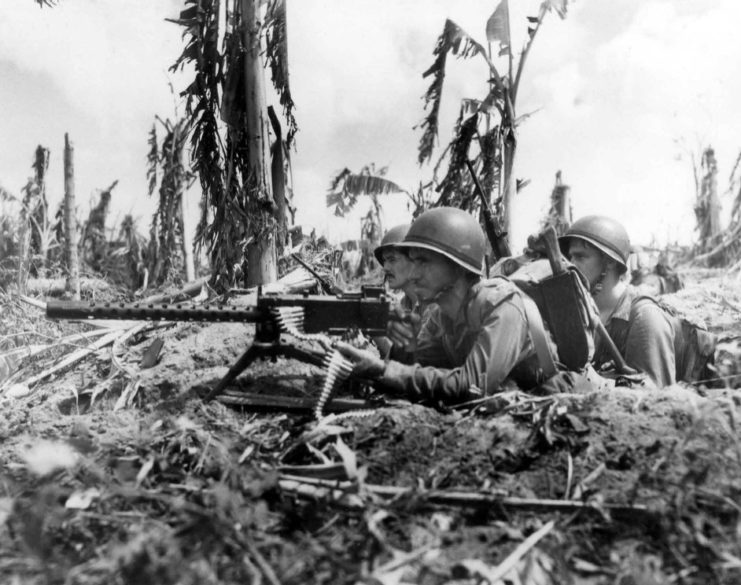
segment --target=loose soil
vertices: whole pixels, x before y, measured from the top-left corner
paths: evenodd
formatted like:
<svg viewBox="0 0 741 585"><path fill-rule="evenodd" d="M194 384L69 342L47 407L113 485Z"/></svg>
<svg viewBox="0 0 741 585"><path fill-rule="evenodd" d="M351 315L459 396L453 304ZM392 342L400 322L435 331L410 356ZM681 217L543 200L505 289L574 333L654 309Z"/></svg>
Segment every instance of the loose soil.
<svg viewBox="0 0 741 585"><path fill-rule="evenodd" d="M741 449L740 438L741 396L737 389L741 303L733 277L708 271L684 276L691 283L672 298L673 303L704 318L722 338L718 354L718 380L702 385L653 389L625 387L540 398L512 390L477 408L443 410L389 401L361 415L316 421L311 411L265 411L201 399L248 346L254 333L251 324L178 324L144 331L114 351L124 374L105 349L37 386L28 397L1 399L0 582L41 584L206 583L513 583L601 585L741 583ZM283 358L255 363L235 384L236 390L316 399L322 384L321 369ZM494 569L540 528L544 534L499 582ZM139 368L140 358L156 336L165 341L160 361L153 368ZM369 392L356 384L339 391L347 397ZM310 476L298 494L295 475ZM342 486L342 494L325 489L329 484ZM62 323L65 333L81 326ZM35 364L25 364L29 377Z"/></svg>

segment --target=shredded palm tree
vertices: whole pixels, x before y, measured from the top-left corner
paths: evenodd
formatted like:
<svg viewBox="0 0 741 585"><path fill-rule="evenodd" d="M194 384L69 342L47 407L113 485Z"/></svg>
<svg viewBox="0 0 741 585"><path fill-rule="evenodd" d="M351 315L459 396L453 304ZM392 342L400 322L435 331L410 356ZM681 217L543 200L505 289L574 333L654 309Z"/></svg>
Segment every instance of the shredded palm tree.
<svg viewBox="0 0 741 585"><path fill-rule="evenodd" d="M470 196L470 181L466 174L465 163L469 159L468 148L477 134L480 153L473 157L483 177L482 185L491 191L487 194L507 232L509 228L508 208L518 187L526 183L516 180L514 164L517 142L516 127L525 117L516 116L516 98L526 60L535 38L548 12L555 11L561 18L565 17L568 0L546 0L541 2L538 15L528 17L528 38L520 54L519 61L515 62L511 46L510 23L508 0L501 0L486 23L488 50L454 22L447 20L433 50L434 62L423 75L433 78L423 98L427 115L417 127L422 129L418 152L418 164L431 160L438 136L440 108L448 54L452 54L462 59L477 57L486 61L489 75L489 90L483 100L464 99L452 141L445 147L435 170L435 175L445 156L449 156L446 176L437 188L441 193L437 204L456 204L475 210L476 198ZM492 59L492 45L498 46L498 56L506 58L506 70L502 74Z"/></svg>
<svg viewBox="0 0 741 585"><path fill-rule="evenodd" d="M241 12L242 3L234 0L195 0L186 0L186 8L174 22L185 28L186 47L171 69L176 69L187 63L194 65L196 74L193 82L183 93L187 98L186 107L191 129L191 164L200 181L203 195L202 214L196 230L197 247L206 246L209 251L212 269L212 285L218 290L224 290L232 286L246 274L245 255L249 248L276 235L278 223L273 195L264 183L265 169L261 169L260 178L251 166L250 145L247 135L247 120L245 92L245 50L243 34L239 34L244 17ZM286 57L285 3L281 0L272 0L267 7L267 17L261 30L266 44L265 50L288 124L286 144L290 144L296 131L296 124L293 114L294 104L289 90ZM222 11L227 15L224 23L219 16Z"/></svg>
<svg viewBox="0 0 741 585"><path fill-rule="evenodd" d="M193 176L183 162L188 126L186 119L173 122L157 118L165 133L159 149L155 125L150 132L148 161L149 195L153 194L157 184L157 176L161 176L160 182L158 206L150 228L149 279L151 284L160 285L166 282L182 282L184 276L185 256L183 214L183 195Z"/></svg>

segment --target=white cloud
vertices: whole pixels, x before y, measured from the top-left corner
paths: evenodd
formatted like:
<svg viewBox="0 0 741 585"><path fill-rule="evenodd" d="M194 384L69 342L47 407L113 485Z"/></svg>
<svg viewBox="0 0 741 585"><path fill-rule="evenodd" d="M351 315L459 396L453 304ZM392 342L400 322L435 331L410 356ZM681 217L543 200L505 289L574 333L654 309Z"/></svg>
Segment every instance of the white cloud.
<svg viewBox="0 0 741 585"><path fill-rule="evenodd" d="M693 184L688 163L674 160L679 151L674 139L713 144L719 157L721 187L739 148L741 78L740 43L734 29L741 18L741 4L734 0L617 0L609 2L573 2L565 21L550 13L528 59L519 95L519 114L541 109L520 128L519 175L533 180L514 208L516 245L521 245L544 211L557 169L572 187L576 215L611 212L626 223L637 240L673 233L686 240L691 237ZM1 0L0 5L0 71L19 88L0 87L6 113L0 124L0 134L15 138L0 145L0 183L16 193L28 175L33 150L39 142L52 148L52 168L56 193L61 191L61 147L64 132L70 132L77 148L78 202L119 177L117 207L141 212L153 204L145 198L146 135L155 115L173 116L167 69L182 50L181 28L162 19L177 16L182 0L61 1L56 7L41 9L31 0ZM429 83L421 74L433 61L432 52L447 16L483 42L485 22L497 3L489 0L296 0L288 3L289 64L299 127L293 161L299 220L333 232L335 241L359 233L357 220L336 221L324 207L324 194L331 175L346 165L355 171L368 162L389 166L389 177L410 190L432 174L429 165L419 169L416 160L420 132L412 129L424 116L422 96ZM484 97L487 73L477 58L464 62L451 57L444 89L440 145L447 144L461 97ZM514 32L523 37L525 15L533 13L538 1L512 2ZM402 197L386 215L404 221L405 205ZM176 91L184 81L175 77Z"/></svg>

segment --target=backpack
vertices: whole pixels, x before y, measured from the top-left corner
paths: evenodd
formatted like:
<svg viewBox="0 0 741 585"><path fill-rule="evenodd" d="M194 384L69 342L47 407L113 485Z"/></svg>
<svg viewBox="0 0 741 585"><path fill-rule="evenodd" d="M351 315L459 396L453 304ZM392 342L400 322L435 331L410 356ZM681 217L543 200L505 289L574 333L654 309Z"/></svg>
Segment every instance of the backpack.
<svg viewBox="0 0 741 585"><path fill-rule="evenodd" d="M534 301L545 325L557 347L560 362L569 370L580 371L588 364L594 354L594 342L588 308L579 296L578 276L575 269L570 269L565 273L554 277L548 260L538 259L522 265L507 277L526 295Z"/></svg>
<svg viewBox="0 0 741 585"><path fill-rule="evenodd" d="M635 307L638 301L648 299L660 307L670 318L675 337L675 369L677 381L691 382L699 382L713 377L714 356L717 343L717 336L709 331L703 320L686 314L668 303L663 299L658 299L649 295L639 295L633 301L632 307Z"/></svg>

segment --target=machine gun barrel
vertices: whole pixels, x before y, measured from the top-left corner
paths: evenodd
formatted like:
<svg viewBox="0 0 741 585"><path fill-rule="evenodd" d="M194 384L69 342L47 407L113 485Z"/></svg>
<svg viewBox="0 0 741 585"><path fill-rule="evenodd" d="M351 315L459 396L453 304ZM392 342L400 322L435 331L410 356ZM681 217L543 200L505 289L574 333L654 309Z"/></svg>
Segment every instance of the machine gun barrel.
<svg viewBox="0 0 741 585"><path fill-rule="evenodd" d="M47 302L46 313L48 318L73 320L100 319L168 321L248 322L257 322L270 317L263 308L243 308L223 306L192 306L177 304L114 303L108 302L103 303L76 301L63 301L52 299Z"/></svg>
<svg viewBox="0 0 741 585"><path fill-rule="evenodd" d="M306 333L343 334L347 329L356 328L369 335L383 335L391 312L389 300L384 295L369 289L356 293L345 293L338 295L258 294L256 306L243 308L226 306L195 306L184 304L161 304L63 301L52 299L47 302L46 314L49 318L75 320L114 319L125 320L229 322L274 323L284 309L300 309L300 316L296 323L298 329Z"/></svg>

